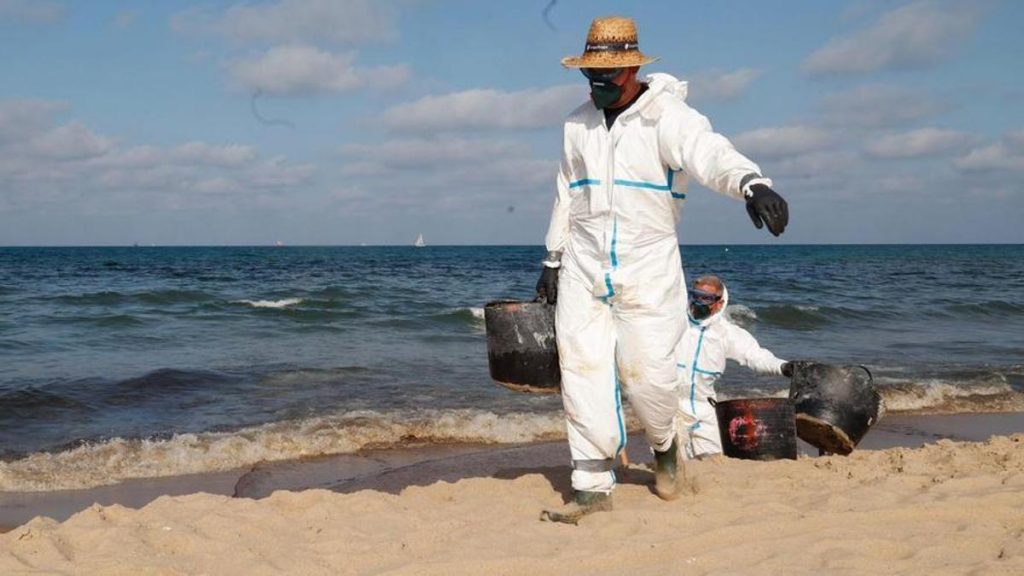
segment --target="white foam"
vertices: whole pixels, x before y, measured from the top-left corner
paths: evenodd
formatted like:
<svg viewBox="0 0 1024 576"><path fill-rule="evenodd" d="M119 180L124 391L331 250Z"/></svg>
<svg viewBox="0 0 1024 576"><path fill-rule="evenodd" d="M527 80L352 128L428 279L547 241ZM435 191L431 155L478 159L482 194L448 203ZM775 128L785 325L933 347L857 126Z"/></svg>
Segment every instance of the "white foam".
<svg viewBox="0 0 1024 576"><path fill-rule="evenodd" d="M1024 396L1017 393L1002 379L996 378L981 382L966 384L961 382L957 383L934 379L916 380L880 377L875 379L888 410L898 412L957 412L970 411L1019 409L1024 408Z"/></svg>
<svg viewBox="0 0 1024 576"><path fill-rule="evenodd" d="M727 319L736 324L742 326L748 326L758 319L757 314L753 309L741 304L729 304L725 311L725 315Z"/></svg>
<svg viewBox="0 0 1024 576"><path fill-rule="evenodd" d="M288 299L274 300L239 300L234 302L249 305L256 308L274 308L279 309L300 304L304 300L300 298L286 298Z"/></svg>
<svg viewBox="0 0 1024 576"><path fill-rule="evenodd" d="M751 388L742 391L732 392L734 393L718 391L716 394L718 401L724 401L736 399L761 398L787 398L789 395L789 388L771 390L756 388Z"/></svg>
<svg viewBox="0 0 1024 576"><path fill-rule="evenodd" d="M163 440L134 440L117 438L56 453L35 453L19 460L0 463L0 491L42 491L85 488L116 483L130 478L147 478L232 470L253 465L259 462L348 453L369 447L386 447L417 443L456 443L461 442L516 443L565 437L564 420L560 412L499 414L476 410L418 410L390 413L359 411L298 421L279 422L227 433L182 434Z"/></svg>
<svg viewBox="0 0 1024 576"><path fill-rule="evenodd" d="M480 307L470 307L468 309L475 319L482 320L485 318L484 313L484 308Z"/></svg>

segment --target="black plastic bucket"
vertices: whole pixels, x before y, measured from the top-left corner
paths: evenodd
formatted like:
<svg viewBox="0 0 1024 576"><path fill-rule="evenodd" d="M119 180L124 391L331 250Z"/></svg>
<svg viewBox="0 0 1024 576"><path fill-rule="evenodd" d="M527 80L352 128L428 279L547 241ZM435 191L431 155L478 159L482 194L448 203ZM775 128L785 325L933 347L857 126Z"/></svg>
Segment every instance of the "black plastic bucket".
<svg viewBox="0 0 1024 576"><path fill-rule="evenodd" d="M737 399L717 402L709 398L716 411L724 455L734 458L758 460L797 459L796 432L794 422L794 410L792 402L785 398L769 398Z"/></svg>
<svg viewBox="0 0 1024 576"><path fill-rule="evenodd" d="M560 371L555 332L555 307L542 301L528 302L501 300L486 304L484 310L490 375L496 383L516 391L539 393L555 393L560 391Z"/></svg>
<svg viewBox="0 0 1024 576"><path fill-rule="evenodd" d="M790 396L794 403L797 433L800 438L825 452L845 455L851 453L873 424L878 421L884 412L881 396L873 384L871 373L865 366L837 366L805 361L795 361L793 365Z"/></svg>

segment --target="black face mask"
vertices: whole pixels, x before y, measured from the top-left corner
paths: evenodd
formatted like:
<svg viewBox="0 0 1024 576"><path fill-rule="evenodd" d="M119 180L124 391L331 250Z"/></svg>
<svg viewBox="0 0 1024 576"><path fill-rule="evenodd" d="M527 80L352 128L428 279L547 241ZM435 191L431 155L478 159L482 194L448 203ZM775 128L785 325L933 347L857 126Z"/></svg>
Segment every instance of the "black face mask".
<svg viewBox="0 0 1024 576"><path fill-rule="evenodd" d="M584 68L580 70L590 83L592 100L598 109L604 109L609 107L620 99L622 94L622 87L615 84L613 80L622 74L623 68Z"/></svg>
<svg viewBox="0 0 1024 576"><path fill-rule="evenodd" d="M711 309L718 301L722 299L722 296L712 292L708 292L694 288L690 288L688 292L690 302L689 313L691 317L696 321L700 321L707 318L711 315Z"/></svg>
<svg viewBox="0 0 1024 576"><path fill-rule="evenodd" d="M622 94L622 87L610 81L596 81L592 80L590 83L592 100L597 108L602 110L608 108L620 99Z"/></svg>
<svg viewBox="0 0 1024 576"><path fill-rule="evenodd" d="M699 302L691 302L690 307L690 315L694 320L699 321L708 318L711 314L711 305Z"/></svg>

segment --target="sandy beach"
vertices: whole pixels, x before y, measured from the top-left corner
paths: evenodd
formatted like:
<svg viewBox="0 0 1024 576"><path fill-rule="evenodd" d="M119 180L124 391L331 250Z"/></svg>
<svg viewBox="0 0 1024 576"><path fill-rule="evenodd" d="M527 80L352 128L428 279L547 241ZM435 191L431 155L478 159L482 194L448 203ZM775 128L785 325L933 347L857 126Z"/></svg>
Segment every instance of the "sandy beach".
<svg viewBox="0 0 1024 576"><path fill-rule="evenodd" d="M559 505L570 491L561 442L501 448L463 447L447 452L409 452L399 466L382 463L338 479L339 461L281 463L231 476L177 479L180 490L203 487L239 495L200 493L157 497L151 484L123 490L149 502L137 510L120 504L92 505L61 522L40 516L0 536L0 573L145 574L616 574L882 573L947 574L1018 574L1024 572L1024 434L997 435L985 441L934 440L937 435L958 438L1021 427L1023 414L890 418L865 438L864 447L848 457L803 455L796 461L757 462L723 459L688 465L686 494L675 502L662 502L651 492L652 476L642 440L634 438L630 453L633 463L621 473L613 511L585 518L577 527L539 522L540 509ZM4 508L30 505L24 496L6 494ZM56 492L36 496L59 501Z"/></svg>

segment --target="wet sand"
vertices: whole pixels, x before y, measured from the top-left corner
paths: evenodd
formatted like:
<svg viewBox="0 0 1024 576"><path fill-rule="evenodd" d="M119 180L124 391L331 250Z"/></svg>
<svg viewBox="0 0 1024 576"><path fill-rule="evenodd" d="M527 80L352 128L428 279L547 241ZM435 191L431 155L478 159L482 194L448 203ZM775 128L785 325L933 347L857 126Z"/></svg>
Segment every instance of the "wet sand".
<svg viewBox="0 0 1024 576"><path fill-rule="evenodd" d="M565 440L518 445L463 445L416 447L399 450L370 450L357 453L299 460L266 463L250 468L218 473L135 480L90 489L43 492L0 492L0 534L37 516L44 516L62 521L94 504L140 508L159 497L203 493L246 498L263 498L278 490L324 489L344 493L368 489L396 494L408 486L426 486L439 481L454 482L460 479L483 477L509 478L528 468L568 467L568 450ZM932 415L890 415L870 430L858 446L858 451L899 447L914 448L943 439L959 441L983 441L992 436L1024 432L1024 413L1011 413ZM626 453L632 463L642 464L652 461L645 441L639 434L631 434ZM816 449L800 441L801 456L818 457Z"/></svg>

